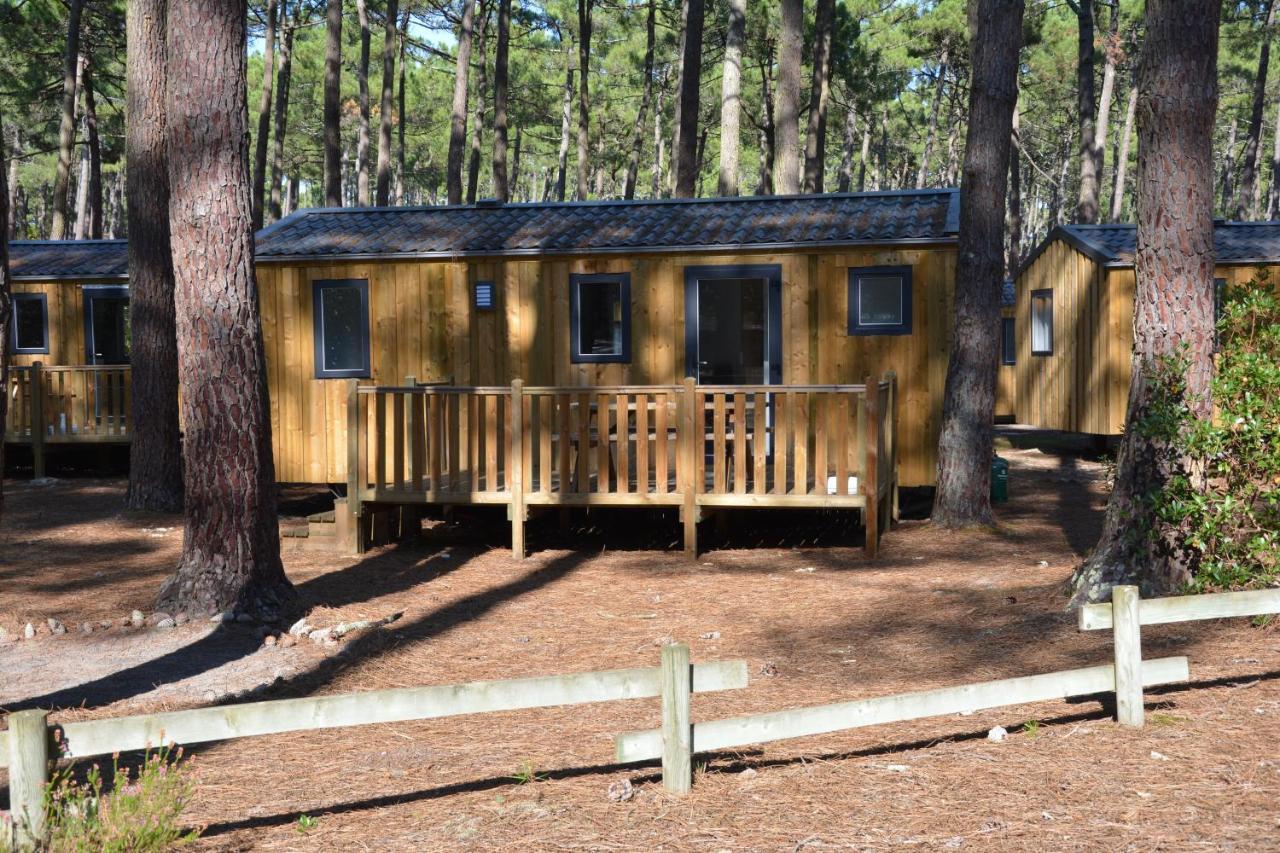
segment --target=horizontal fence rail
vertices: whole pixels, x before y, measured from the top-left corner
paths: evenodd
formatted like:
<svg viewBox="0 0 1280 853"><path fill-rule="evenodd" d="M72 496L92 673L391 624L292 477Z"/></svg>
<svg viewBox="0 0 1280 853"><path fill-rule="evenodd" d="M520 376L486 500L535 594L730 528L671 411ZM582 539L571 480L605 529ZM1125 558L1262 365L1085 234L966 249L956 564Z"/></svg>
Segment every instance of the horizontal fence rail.
<svg viewBox="0 0 1280 853"><path fill-rule="evenodd" d="M1171 597L1142 600L1137 608L1140 625L1151 625L1210 619L1259 616L1280 613L1280 588L1248 591ZM1113 603L1085 605L1078 610L1079 630L1109 629L1113 627Z"/></svg>
<svg viewBox="0 0 1280 853"><path fill-rule="evenodd" d="M348 496L348 511L360 517L364 504L505 504L510 507L514 551L523 557L523 526L529 506L678 506L685 521L686 549L696 551L696 523L703 507L801 507L862 509L867 529L867 550L874 554L881 530L896 504L896 377L890 375L858 385L698 385L690 378L680 385L564 387L526 387L518 380L509 386L469 387L418 384L409 377L403 386L363 386L353 379L348 389Z"/></svg>

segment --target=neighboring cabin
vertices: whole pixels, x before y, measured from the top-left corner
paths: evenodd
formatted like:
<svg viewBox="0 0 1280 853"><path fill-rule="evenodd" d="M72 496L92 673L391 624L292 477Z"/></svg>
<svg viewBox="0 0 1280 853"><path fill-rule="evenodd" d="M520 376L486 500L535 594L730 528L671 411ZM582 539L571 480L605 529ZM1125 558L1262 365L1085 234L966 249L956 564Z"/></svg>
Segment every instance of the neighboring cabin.
<svg viewBox="0 0 1280 853"><path fill-rule="evenodd" d="M1102 435L1120 434L1124 424L1132 369L1135 227L1131 225L1074 225L1055 228L1023 265L1016 277L1016 421L1038 427ZM1280 273L1280 222L1235 223L1219 222L1215 224L1216 276L1219 282L1242 284L1255 276L1257 266L1271 267L1273 276Z"/></svg>

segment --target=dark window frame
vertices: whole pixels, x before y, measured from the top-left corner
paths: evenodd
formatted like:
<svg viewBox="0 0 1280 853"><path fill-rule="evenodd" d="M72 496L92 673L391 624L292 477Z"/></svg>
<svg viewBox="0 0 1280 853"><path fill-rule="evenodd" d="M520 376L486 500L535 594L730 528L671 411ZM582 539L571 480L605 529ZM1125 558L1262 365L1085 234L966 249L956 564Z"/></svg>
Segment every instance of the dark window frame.
<svg viewBox="0 0 1280 853"><path fill-rule="evenodd" d="M704 280L727 279L763 279L766 283L766 301L765 384L782 384L782 269L780 264L747 264L743 265L693 265L684 268L685 292L685 376L697 379L699 359L699 281Z"/></svg>
<svg viewBox="0 0 1280 853"><path fill-rule="evenodd" d="M476 311L491 312L497 309L497 289L493 280L476 280L473 285L473 305ZM481 298L481 292L487 292L487 303L482 305Z"/></svg>
<svg viewBox="0 0 1280 853"><path fill-rule="evenodd" d="M1016 365L1017 346L1016 341L1016 317L1001 317L1001 365Z"/></svg>
<svg viewBox="0 0 1280 853"><path fill-rule="evenodd" d="M50 353L50 336L47 293L42 292L12 292L12 312L10 322L10 353L18 355L37 355ZM17 333L18 335L17 311L19 302L38 302L41 307L43 334L43 345L39 347L19 347Z"/></svg>
<svg viewBox="0 0 1280 853"><path fill-rule="evenodd" d="M371 374L371 343L369 301L369 279L321 279L312 282L313 298L312 310L313 316L314 371L315 378L323 379L340 378L369 378ZM359 368L327 369L324 362L323 291L329 289L348 288L355 287L360 295L360 323L363 363Z"/></svg>
<svg viewBox="0 0 1280 853"><path fill-rule="evenodd" d="M91 365L100 363L96 354L98 343L94 328L94 300L99 298L131 300L131 292L128 286L91 284L82 286L82 307L84 331L85 363ZM129 358L133 357L130 351Z"/></svg>
<svg viewBox="0 0 1280 853"><path fill-rule="evenodd" d="M1054 352L1054 312L1053 293L1052 289L1031 290L1029 304L1030 314L1028 331L1030 336L1031 356L1052 356ZM1037 349L1035 345L1035 320L1036 302L1038 298L1047 299L1048 313L1048 349Z"/></svg>
<svg viewBox="0 0 1280 853"><path fill-rule="evenodd" d="M632 348L632 325L631 274L627 272L612 273L570 274L570 363L630 363ZM621 315L621 353L583 353L582 347L580 321L581 317L581 286L594 284L616 284L620 286Z"/></svg>
<svg viewBox="0 0 1280 853"><path fill-rule="evenodd" d="M848 269L847 300L847 334L851 336L888 336L909 335L913 334L913 268L908 265L891 266L852 267ZM900 276L901 282L902 323L894 324L863 324L860 317L861 278L874 276Z"/></svg>

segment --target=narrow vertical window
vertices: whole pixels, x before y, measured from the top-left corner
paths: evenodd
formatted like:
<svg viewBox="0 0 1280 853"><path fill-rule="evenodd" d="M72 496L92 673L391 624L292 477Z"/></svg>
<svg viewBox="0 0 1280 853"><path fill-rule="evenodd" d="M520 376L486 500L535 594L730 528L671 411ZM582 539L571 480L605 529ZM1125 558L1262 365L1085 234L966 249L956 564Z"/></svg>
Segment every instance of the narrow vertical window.
<svg viewBox="0 0 1280 853"><path fill-rule="evenodd" d="M909 335L912 331L912 279L910 266L850 268L848 284L848 335Z"/></svg>
<svg viewBox="0 0 1280 853"><path fill-rule="evenodd" d="M11 351L16 354L49 354L47 306L47 298L45 293L12 293Z"/></svg>
<svg viewBox="0 0 1280 853"><path fill-rule="evenodd" d="M313 283L314 306L315 374L317 378L364 378L370 375L368 280L360 279L345 280L319 280Z"/></svg>
<svg viewBox="0 0 1280 853"><path fill-rule="evenodd" d="M581 275L570 275L571 315L570 331L571 363L625 363L630 361L631 341L630 275L626 273Z"/></svg>
<svg viewBox="0 0 1280 853"><path fill-rule="evenodd" d="M1001 363L1005 365L1014 365L1016 361L1015 319L1011 317L1003 317L1001 324Z"/></svg>
<svg viewBox="0 0 1280 853"><path fill-rule="evenodd" d="M1034 290L1031 294L1031 354L1036 355L1053 355L1053 290Z"/></svg>
<svg viewBox="0 0 1280 853"><path fill-rule="evenodd" d="M1214 307L1213 318L1214 325L1213 340L1213 349L1215 353L1220 349L1219 329L1222 315L1224 292L1226 285L1226 280L1222 278L1214 278L1213 307Z"/></svg>

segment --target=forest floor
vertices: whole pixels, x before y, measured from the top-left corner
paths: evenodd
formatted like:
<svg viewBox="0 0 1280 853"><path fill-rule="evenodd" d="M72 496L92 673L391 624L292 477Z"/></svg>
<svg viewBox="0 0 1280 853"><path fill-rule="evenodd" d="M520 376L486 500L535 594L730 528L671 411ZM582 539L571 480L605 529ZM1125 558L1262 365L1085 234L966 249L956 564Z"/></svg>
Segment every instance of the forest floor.
<svg viewBox="0 0 1280 853"><path fill-rule="evenodd" d="M1106 663L1110 649L1107 632L1080 633L1065 608L1065 581L1098 534L1105 497L1103 466L1085 454L1057 446L1009 450L1012 496L997 532L944 534L907 520L885 537L879 560L865 560L856 527L837 515L733 514L718 541L709 523L706 552L695 562L677 552L678 524L672 516L604 513L564 533L553 515L530 524L531 559L511 560L501 513L463 514L429 525L421 541L356 556L286 552L285 565L316 625L403 613L397 622L334 645L265 646L253 626L198 621L167 630L119 626L133 608L146 612L181 548L181 518L124 513L122 479L65 478L45 485L9 480L0 541L0 624L13 638L28 622L42 627L36 638L0 644L0 708L59 707L54 719L71 720L231 701L655 665L667 638L689 642L695 661L747 659L749 688L694 697L694 719L706 719ZM1046 703L863 729L699 758L692 794L665 795L654 766L613 766L612 735L659 724L658 702L643 700L303 733L195 747L198 790L184 817L205 830L198 850L456 849L759 850L883 849L1112 850L1280 849L1280 632L1234 620L1152 627L1143 634L1146 656L1189 655L1193 682L1147 692L1149 726L1137 732L1117 727L1096 700ZM283 510L298 516L318 508L312 498L289 492ZM614 802L610 784L630 780L634 796ZM985 738L997 724L1011 732L1001 744ZM49 616L67 625L66 635L49 635Z"/></svg>

